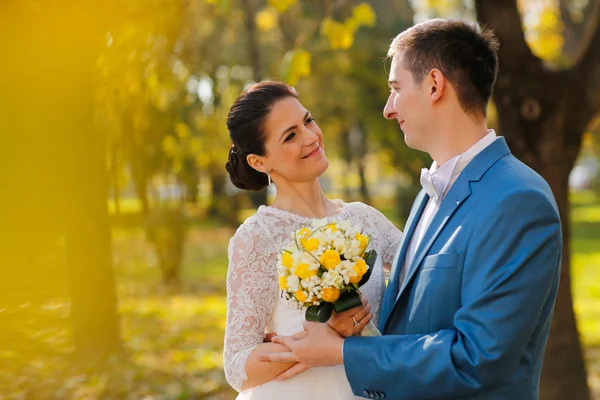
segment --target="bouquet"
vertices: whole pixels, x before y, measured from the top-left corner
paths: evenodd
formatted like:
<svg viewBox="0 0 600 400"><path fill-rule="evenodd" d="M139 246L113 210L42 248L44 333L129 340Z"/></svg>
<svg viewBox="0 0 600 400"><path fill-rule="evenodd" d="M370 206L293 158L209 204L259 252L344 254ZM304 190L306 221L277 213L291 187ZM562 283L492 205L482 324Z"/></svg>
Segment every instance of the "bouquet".
<svg viewBox="0 0 600 400"><path fill-rule="evenodd" d="M328 223L324 220L314 220L311 225L293 232L289 245L282 249L278 259L279 285L288 300L294 300L306 309L306 320L311 321L326 322L331 316L334 309L337 313L362 305L359 288L368 281L377 257L376 250L367 251L371 241L371 235L366 236L359 226L354 226L348 221L341 221L334 223ZM362 337L381 335L375 326L370 322L361 332Z"/></svg>

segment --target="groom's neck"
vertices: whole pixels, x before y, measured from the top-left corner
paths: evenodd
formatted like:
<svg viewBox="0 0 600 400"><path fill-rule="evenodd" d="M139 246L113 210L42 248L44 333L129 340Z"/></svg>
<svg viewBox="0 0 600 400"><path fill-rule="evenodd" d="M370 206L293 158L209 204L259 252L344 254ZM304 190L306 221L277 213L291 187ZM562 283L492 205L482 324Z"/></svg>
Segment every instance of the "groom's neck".
<svg viewBox="0 0 600 400"><path fill-rule="evenodd" d="M484 120L476 121L470 119L467 121L458 121L454 124L448 124L438 132L437 139L432 143L432 147L428 152L432 158L439 166L443 165L450 160L455 157L462 154L472 147L484 137L488 134L488 129Z"/></svg>

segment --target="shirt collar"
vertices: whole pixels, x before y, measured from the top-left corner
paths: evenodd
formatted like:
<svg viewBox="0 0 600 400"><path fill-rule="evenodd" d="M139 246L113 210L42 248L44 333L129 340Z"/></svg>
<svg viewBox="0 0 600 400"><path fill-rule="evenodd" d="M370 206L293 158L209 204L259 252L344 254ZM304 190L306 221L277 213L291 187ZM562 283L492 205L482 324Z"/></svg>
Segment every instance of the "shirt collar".
<svg viewBox="0 0 600 400"><path fill-rule="evenodd" d="M438 167L437 163L434 161L430 169L431 179L437 190L443 197L449 185L453 178L458 176L475 157L495 140L497 139L496 132L491 128L486 135L465 152L455 157Z"/></svg>

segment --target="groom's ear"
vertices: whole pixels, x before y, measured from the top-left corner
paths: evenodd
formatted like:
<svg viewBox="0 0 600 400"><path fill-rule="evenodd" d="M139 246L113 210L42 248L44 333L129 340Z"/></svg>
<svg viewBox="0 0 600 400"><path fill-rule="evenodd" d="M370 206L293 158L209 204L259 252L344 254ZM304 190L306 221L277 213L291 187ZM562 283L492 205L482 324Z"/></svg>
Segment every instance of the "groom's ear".
<svg viewBox="0 0 600 400"><path fill-rule="evenodd" d="M441 70L435 68L430 71L428 78L429 92L432 103L434 103L440 100L444 94L446 87L447 82L445 77Z"/></svg>

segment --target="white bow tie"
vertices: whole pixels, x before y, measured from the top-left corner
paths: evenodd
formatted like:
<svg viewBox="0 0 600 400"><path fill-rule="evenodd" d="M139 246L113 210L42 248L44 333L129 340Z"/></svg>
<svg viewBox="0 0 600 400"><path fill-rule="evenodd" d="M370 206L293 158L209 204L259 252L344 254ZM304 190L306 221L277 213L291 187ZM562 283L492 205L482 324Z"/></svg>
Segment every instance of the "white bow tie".
<svg viewBox="0 0 600 400"><path fill-rule="evenodd" d="M440 193L435 185L432 180L431 174L429 170L424 167L421 171L420 182L423 188L429 196L429 197L435 201L438 201L441 197Z"/></svg>

